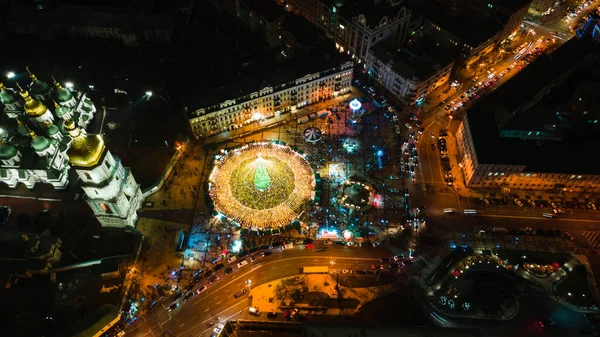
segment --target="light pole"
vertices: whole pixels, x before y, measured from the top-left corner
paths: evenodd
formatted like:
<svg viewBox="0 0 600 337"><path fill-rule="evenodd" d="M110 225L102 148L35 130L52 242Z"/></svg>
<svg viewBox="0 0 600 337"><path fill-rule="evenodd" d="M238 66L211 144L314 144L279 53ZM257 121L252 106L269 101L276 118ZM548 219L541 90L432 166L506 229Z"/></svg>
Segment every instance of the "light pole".
<svg viewBox="0 0 600 337"><path fill-rule="evenodd" d="M16 75L13 71L8 71L10 72L7 72L6 77L9 79L11 79L17 76Z"/></svg>

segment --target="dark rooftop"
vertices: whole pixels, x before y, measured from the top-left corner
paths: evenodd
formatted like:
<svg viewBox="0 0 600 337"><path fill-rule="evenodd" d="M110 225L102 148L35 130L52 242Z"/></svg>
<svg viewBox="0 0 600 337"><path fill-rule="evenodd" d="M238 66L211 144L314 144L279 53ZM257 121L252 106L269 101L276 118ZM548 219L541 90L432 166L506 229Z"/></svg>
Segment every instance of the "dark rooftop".
<svg viewBox="0 0 600 337"><path fill-rule="evenodd" d="M297 41L305 45L309 45L325 37L324 33L306 19L298 15L288 14L285 18L284 22L281 29L287 31L295 37Z"/></svg>
<svg viewBox="0 0 600 337"><path fill-rule="evenodd" d="M393 67L395 72L402 75L407 78L422 80L426 79L434 75L439 69L443 68L452 63L459 50L448 49L443 46L437 44L427 37L421 37L414 43L403 48L395 50L386 43L380 43L371 48L375 55L384 62L392 61Z"/></svg>
<svg viewBox="0 0 600 337"><path fill-rule="evenodd" d="M361 14L365 17L366 26L372 29L376 27L384 16L390 20L397 15L398 11L402 8L402 1L383 0L376 4L379 1L371 0L348 0L344 1L334 0L326 0L322 2L326 2L330 8L339 3L342 4L339 11L340 15L348 21L351 21L353 17L355 17Z"/></svg>
<svg viewBox="0 0 600 337"><path fill-rule="evenodd" d="M446 14L444 12L437 10L429 10L424 14L428 20L436 24L462 40L463 43L473 47L477 47L497 34L503 29L502 25L490 18L490 19L484 22L476 22L465 17L456 18Z"/></svg>
<svg viewBox="0 0 600 337"><path fill-rule="evenodd" d="M335 48L334 43L327 39L320 40L313 44L310 52L302 57L291 59L282 57L280 50L265 51L262 40L251 34L248 29L239 22L235 18L224 12L218 12L208 6L195 19L208 30L203 33L203 38L210 36L206 44L210 52L193 55L200 60L185 60L195 65L187 69L183 77L176 81L181 88L171 90L177 90L177 95L182 95L189 114L201 108L209 107L227 100L243 97L264 87L283 84L300 77L332 68L350 60L349 55L339 53Z"/></svg>
<svg viewBox="0 0 600 337"><path fill-rule="evenodd" d="M492 164L526 165L526 172L579 174L600 174L600 169L589 154L595 153L600 145L600 139L593 135L598 133L600 124L588 124L586 109L568 104L566 98L554 98L562 91L584 93L580 90L574 91L568 86L574 86L576 82L594 83L598 86L600 44L574 38L550 55L541 56L513 78L473 106L467 113L468 120L479 163ZM560 141L541 139L525 139L501 137L499 132L508 128L526 130L529 124L530 130L540 129L540 124L553 120L546 114L552 114L566 126L560 133ZM530 114L543 114L533 119ZM558 106L554 109L550 109L553 104ZM563 81L554 81L560 77ZM592 98L591 105L596 104Z"/></svg>
<svg viewBox="0 0 600 337"><path fill-rule="evenodd" d="M254 0L248 0L247 3L249 9L256 12L265 19L269 22L271 22L286 14L286 13L282 6L278 5L274 1Z"/></svg>

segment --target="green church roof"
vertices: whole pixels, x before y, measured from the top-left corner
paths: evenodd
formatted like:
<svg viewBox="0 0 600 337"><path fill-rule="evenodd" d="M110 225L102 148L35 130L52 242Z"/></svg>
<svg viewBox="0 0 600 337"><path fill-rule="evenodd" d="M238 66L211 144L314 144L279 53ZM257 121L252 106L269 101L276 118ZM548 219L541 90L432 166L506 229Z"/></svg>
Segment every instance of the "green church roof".
<svg viewBox="0 0 600 337"><path fill-rule="evenodd" d="M9 144L1 144L0 147L0 159L9 159L15 156L18 152L18 150L13 146Z"/></svg>
<svg viewBox="0 0 600 337"><path fill-rule="evenodd" d="M18 100L17 99L13 92L7 89L3 89L0 93L0 99L3 104L9 104L14 103Z"/></svg>
<svg viewBox="0 0 600 337"><path fill-rule="evenodd" d="M59 132L59 128L55 125L54 124L52 125L48 128L48 131L49 135L54 135L58 133Z"/></svg>
<svg viewBox="0 0 600 337"><path fill-rule="evenodd" d="M66 107L58 107L60 108L56 108L55 111L56 116L60 118L69 112L70 112L70 108Z"/></svg>
<svg viewBox="0 0 600 337"><path fill-rule="evenodd" d="M30 92L35 95L36 94L43 94L49 91L50 90L50 86L48 84L37 79L34 79L30 86Z"/></svg>
<svg viewBox="0 0 600 337"><path fill-rule="evenodd" d="M18 133L21 135L27 135L28 133L28 132L27 128L23 125L19 125L17 129Z"/></svg>
<svg viewBox="0 0 600 337"><path fill-rule="evenodd" d="M39 137L34 138L31 143L36 152L40 152L46 150L51 144L49 140L45 137L41 136L37 136Z"/></svg>
<svg viewBox="0 0 600 337"><path fill-rule="evenodd" d="M57 97L59 102L66 102L71 100L73 96L69 90L65 88L62 88L57 90Z"/></svg>

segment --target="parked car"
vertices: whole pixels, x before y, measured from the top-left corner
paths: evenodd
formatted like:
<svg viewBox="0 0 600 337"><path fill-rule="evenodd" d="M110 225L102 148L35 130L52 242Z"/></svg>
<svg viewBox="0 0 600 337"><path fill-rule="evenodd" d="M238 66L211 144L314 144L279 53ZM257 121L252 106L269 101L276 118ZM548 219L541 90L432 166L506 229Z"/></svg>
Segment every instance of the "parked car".
<svg viewBox="0 0 600 337"><path fill-rule="evenodd" d="M203 292L207 289L207 287L203 285L204 286L202 286L196 290L196 293L199 294Z"/></svg>
<svg viewBox="0 0 600 337"><path fill-rule="evenodd" d="M195 291L194 293L193 291L188 293L184 296L184 301L186 301L190 298L195 295Z"/></svg>
<svg viewBox="0 0 600 337"><path fill-rule="evenodd" d="M224 274L227 275L231 274L233 271L234 270L230 267L229 267L224 270Z"/></svg>

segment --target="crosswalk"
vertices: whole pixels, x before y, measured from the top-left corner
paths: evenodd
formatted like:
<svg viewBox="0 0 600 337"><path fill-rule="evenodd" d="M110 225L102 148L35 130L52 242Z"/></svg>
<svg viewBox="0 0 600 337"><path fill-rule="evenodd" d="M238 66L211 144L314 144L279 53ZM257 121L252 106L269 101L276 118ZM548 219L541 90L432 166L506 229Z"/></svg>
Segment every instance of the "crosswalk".
<svg viewBox="0 0 600 337"><path fill-rule="evenodd" d="M582 235L585 237L592 248L600 248L600 231L582 231Z"/></svg>

